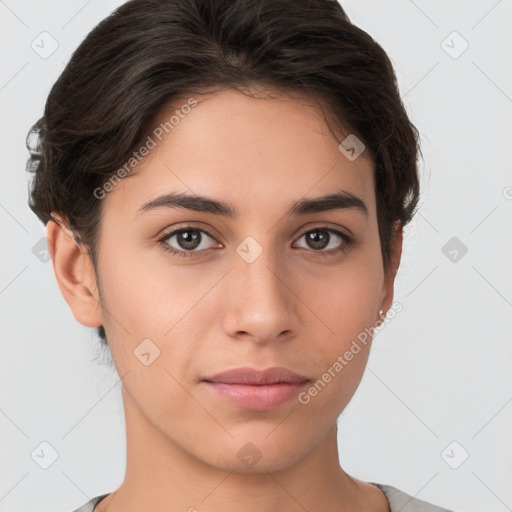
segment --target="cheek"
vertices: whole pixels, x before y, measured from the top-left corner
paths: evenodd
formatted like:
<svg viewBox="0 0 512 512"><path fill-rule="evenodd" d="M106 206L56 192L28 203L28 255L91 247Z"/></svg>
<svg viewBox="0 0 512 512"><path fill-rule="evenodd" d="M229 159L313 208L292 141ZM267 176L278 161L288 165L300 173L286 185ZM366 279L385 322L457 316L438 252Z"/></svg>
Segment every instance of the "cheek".
<svg viewBox="0 0 512 512"><path fill-rule="evenodd" d="M186 376L193 361L195 344L193 331L196 327L193 316L198 314L193 307L208 288L208 283L202 285L196 280L191 279L178 267L172 270L147 264L139 253L128 250L108 253L106 249L104 254L110 254L101 261L100 271L102 290L102 303L104 310L104 322L114 362L119 375L123 377L123 385L141 410L155 421L166 410L172 410L177 418L190 406L190 396L179 383L186 383Z"/></svg>
<svg viewBox="0 0 512 512"><path fill-rule="evenodd" d="M162 264L157 266L154 261L145 261L144 254L135 250L125 250L118 259L113 251L102 262L101 271L102 293L103 305L108 312L104 318L113 330L126 337L126 330L136 336L162 338L187 312L198 301L208 288L208 282L186 267L177 265L173 268L169 265Z"/></svg>
<svg viewBox="0 0 512 512"><path fill-rule="evenodd" d="M193 266L179 265L174 266L164 264L158 265L144 261L143 255L134 251L125 250L116 255L113 250L101 263L102 304L104 308L104 323L113 358L120 376L130 369L132 376L146 370L145 376L152 381L147 384L155 389L164 382L168 383L165 396L169 396L169 391L173 386L169 374L164 372L164 368L181 381L185 379L192 363L198 359L199 345L204 340L217 316L212 314L212 308L220 304L218 295L208 293L219 279L213 271L206 275L200 271L200 265ZM149 353L149 358L157 357L152 365L144 370L136 356L140 353ZM156 379L155 374L161 375Z"/></svg>
<svg viewBox="0 0 512 512"><path fill-rule="evenodd" d="M303 281L303 297L306 305L315 315L310 322L305 322L304 345L301 350L309 354L309 359L315 362L314 366L318 371L319 382L311 396L322 394L325 401L344 406L355 391L364 373L372 341L372 330L377 320L378 303L382 285L382 274L379 262L370 255L368 259L362 254L350 261L350 265L341 266L336 273L331 273L328 279L324 276L311 280ZM314 346L307 342L314 339Z"/></svg>
<svg viewBox="0 0 512 512"><path fill-rule="evenodd" d="M335 344L346 341L355 337L366 328L374 324L383 282L383 276L379 263L371 255L367 258L363 253L353 256L342 265L335 269L324 270L322 274L307 278L301 277L297 284L301 290L302 300L318 317L316 324L332 339Z"/></svg>
<svg viewBox="0 0 512 512"><path fill-rule="evenodd" d="M315 378L310 387L305 389L298 401L307 409L309 417L329 417L332 422L344 409L356 391L364 374L372 343L371 328L375 322L373 305L375 289L371 282L365 282L360 279L348 278L342 282L330 284L329 294L309 295L311 309L320 311L321 320L326 327L309 327L304 334L304 344L301 350L307 357L315 371ZM321 325L316 321L315 326Z"/></svg>

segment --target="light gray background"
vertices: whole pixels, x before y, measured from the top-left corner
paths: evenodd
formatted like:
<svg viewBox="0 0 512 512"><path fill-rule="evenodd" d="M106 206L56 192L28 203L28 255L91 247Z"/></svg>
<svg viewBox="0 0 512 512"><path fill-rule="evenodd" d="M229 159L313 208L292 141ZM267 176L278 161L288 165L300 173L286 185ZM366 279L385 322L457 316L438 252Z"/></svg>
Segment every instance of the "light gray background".
<svg viewBox="0 0 512 512"><path fill-rule="evenodd" d="M401 267L396 282L395 299L405 307L376 337L363 382L338 422L341 466L356 478L393 485L417 497L463 512L504 512L512 509L512 270L512 114L512 1L480 0L349 0L341 1L352 21L367 31L384 47L394 63L406 108L422 136L422 207L407 231ZM0 420L1 436L0 511L71 511L92 497L118 488L124 476L125 452L124 421L118 376L97 362L100 356L94 331L78 325L60 294L50 262L43 263L32 251L46 231L27 205L27 188L25 136L31 124L41 116L47 95L71 54L88 32L122 1L0 0L1 65L0 70L0 137L2 261L0 268L1 346ZM46 30L60 45L53 54L44 60L30 46ZM453 236L469 249L453 263L441 250ZM47 441L59 455L47 470L39 466L52 455ZM457 470L449 466L457 464L466 451L470 456ZM454 58L464 44L455 31L470 45L465 52Z"/></svg>

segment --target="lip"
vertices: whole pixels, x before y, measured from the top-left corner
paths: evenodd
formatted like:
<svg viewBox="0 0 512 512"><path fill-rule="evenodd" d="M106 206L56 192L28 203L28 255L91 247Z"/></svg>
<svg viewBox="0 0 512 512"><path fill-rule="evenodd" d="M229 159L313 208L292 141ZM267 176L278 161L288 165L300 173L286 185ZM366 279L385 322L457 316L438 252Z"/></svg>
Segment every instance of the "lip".
<svg viewBox="0 0 512 512"><path fill-rule="evenodd" d="M300 383L309 379L283 367L272 367L262 370L249 367L241 367L222 372L210 377L204 378L203 380L211 382L230 384L260 385L282 383Z"/></svg>
<svg viewBox="0 0 512 512"><path fill-rule="evenodd" d="M264 411L274 409L286 403L298 395L301 389L309 383L310 379L282 367L273 367L262 370L246 367L226 371L204 379L203 382L206 387L231 403L241 408Z"/></svg>

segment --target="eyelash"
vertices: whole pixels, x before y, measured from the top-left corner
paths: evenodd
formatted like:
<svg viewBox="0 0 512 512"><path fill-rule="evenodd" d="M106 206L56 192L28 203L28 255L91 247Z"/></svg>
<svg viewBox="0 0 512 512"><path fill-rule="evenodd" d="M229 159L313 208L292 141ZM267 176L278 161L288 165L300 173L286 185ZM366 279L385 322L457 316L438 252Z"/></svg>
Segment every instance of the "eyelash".
<svg viewBox="0 0 512 512"><path fill-rule="evenodd" d="M186 226L165 234L157 240L165 251L177 256L193 258L200 257L205 250L197 251L180 251L169 246L167 242L173 236L181 232L192 231L198 231L204 233L213 239L215 239L207 230L190 226ZM330 251L320 250L316 251L311 249L312 252L320 256L327 257L335 254L347 252L351 247L353 243L353 239L344 233L332 228L325 226L320 226L306 231L301 234L298 239L302 238L303 236L316 231L324 231L337 236L343 240L343 243L341 247Z"/></svg>

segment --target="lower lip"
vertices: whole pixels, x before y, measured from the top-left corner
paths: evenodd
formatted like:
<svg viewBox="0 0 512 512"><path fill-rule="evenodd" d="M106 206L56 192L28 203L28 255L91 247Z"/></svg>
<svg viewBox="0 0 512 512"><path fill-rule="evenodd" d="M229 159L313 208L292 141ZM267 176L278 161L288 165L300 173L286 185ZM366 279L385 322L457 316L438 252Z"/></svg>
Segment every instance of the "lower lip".
<svg viewBox="0 0 512 512"><path fill-rule="evenodd" d="M204 381L205 385L216 393L236 406L247 409L258 410L269 410L274 409L284 404L297 396L301 389L307 385L308 381L297 383L282 383L262 385L229 384L225 383Z"/></svg>

